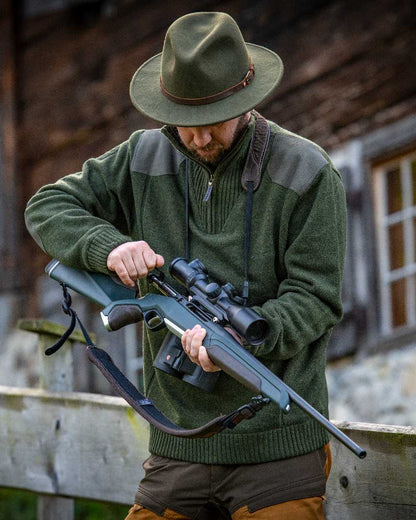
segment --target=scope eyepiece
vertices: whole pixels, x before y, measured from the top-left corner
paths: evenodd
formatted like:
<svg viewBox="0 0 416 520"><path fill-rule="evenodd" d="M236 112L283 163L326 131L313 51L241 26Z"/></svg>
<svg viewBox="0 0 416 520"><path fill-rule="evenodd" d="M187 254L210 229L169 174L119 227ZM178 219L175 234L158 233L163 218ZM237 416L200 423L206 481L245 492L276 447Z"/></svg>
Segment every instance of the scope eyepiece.
<svg viewBox="0 0 416 520"><path fill-rule="evenodd" d="M249 344L254 345L258 345L264 342L269 332L269 326L268 322L252 309L248 307L246 307L230 302L225 309L229 321L231 325L239 334L246 339Z"/></svg>

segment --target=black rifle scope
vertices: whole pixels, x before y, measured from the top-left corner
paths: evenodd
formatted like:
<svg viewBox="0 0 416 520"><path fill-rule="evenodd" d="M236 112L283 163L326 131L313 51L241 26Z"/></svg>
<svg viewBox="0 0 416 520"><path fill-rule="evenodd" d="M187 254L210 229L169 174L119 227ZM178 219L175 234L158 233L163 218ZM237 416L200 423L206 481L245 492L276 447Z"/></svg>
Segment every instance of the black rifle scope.
<svg viewBox="0 0 416 520"><path fill-rule="evenodd" d="M199 304L213 314L222 326L229 325L251 345L258 345L264 342L269 332L269 326L266 320L251 308L243 306L235 288L229 283L222 286L209 280L207 269L200 260L195 259L188 263L186 259L180 257L173 260L170 265L169 271L172 277L185 287L192 296L192 302Z"/></svg>

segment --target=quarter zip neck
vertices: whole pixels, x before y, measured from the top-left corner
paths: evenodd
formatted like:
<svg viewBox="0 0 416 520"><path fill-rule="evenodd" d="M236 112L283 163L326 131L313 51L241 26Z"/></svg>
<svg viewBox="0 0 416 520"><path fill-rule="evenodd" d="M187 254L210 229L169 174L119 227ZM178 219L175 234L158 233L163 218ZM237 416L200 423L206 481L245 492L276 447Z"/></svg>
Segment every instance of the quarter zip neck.
<svg viewBox="0 0 416 520"><path fill-rule="evenodd" d="M206 203L210 201L212 194L215 180L222 172L226 170L228 162L232 160L233 156L238 155L242 144L248 138L248 143L251 135L254 130L254 116L252 114L247 127L233 147L228 152L218 165L212 170L202 161L198 160L185 146L180 139L180 138L175 127L166 126L162 127L161 131L183 155L189 158L193 162L199 165L208 175L208 181L207 188L201 202Z"/></svg>
<svg viewBox="0 0 416 520"><path fill-rule="evenodd" d="M210 172L210 175L208 183L207 190L203 199L203 202L208 202L209 198L210 199L213 187L214 177L215 179L215 173Z"/></svg>
<svg viewBox="0 0 416 520"><path fill-rule="evenodd" d="M191 153L182 142L175 127L169 126L162 127L161 131L177 149L195 165L198 165L208 178L208 182L203 190L201 194L200 203L206 206L211 202L213 191L215 186L219 181L222 173L226 172L231 165L233 170L232 160L241 154L241 148L245 142L249 143L251 135L254 130L254 124L255 120L252 114L247 127L233 147L229 150L227 154L215 168L211 169L207 164L200 160ZM189 181L193 182L192 177Z"/></svg>

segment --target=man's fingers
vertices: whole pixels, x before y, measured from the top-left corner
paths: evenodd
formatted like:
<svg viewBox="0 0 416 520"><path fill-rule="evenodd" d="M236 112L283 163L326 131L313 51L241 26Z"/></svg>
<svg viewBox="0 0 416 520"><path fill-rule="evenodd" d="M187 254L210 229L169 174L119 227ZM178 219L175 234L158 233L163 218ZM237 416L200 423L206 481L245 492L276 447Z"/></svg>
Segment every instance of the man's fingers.
<svg viewBox="0 0 416 520"><path fill-rule="evenodd" d="M186 330L182 337L182 345L192 362L193 362L200 366L204 371L211 372L221 370L209 358L206 348L201 344L206 335L206 330L204 329L198 324L191 330Z"/></svg>
<svg viewBox="0 0 416 520"><path fill-rule="evenodd" d="M196 325L192 330L186 330L182 337L182 345L185 351L194 363L198 363L198 355L199 349L205 336L206 332L200 325Z"/></svg>
<svg viewBox="0 0 416 520"><path fill-rule="evenodd" d="M131 259L130 263L119 251L113 250L115 251L111 252L107 260L107 266L110 270L115 271L117 275L124 284L130 286L134 286L134 281L137 276L136 269Z"/></svg>
<svg viewBox="0 0 416 520"><path fill-rule="evenodd" d="M115 259L114 264L114 270L117 274L123 283L129 286L134 286L136 280L138 276L138 271L136 267L135 263L132 257L127 254L122 254Z"/></svg>
<svg viewBox="0 0 416 520"><path fill-rule="evenodd" d="M138 273L137 268L135 264L134 259L133 257L129 255L124 255L121 260L124 265L125 268L131 281L135 281L138 276Z"/></svg>
<svg viewBox="0 0 416 520"><path fill-rule="evenodd" d="M201 346L199 350L199 364L204 371L209 372L214 372L219 371L222 369L221 368L215 365L211 360L208 355L207 351L205 347Z"/></svg>
<svg viewBox="0 0 416 520"><path fill-rule="evenodd" d="M117 275L124 284L128 286L133 287L135 286L135 279L137 278L137 274L133 274L130 268L130 271L123 262L120 262L115 270Z"/></svg>
<svg viewBox="0 0 416 520"><path fill-rule="evenodd" d="M124 265L125 264L116 265L114 269L108 268L111 270L115 271L115 272L120 279L122 283L128 286L133 287L134 287L135 284L133 280L131 279L129 274L127 270Z"/></svg>
<svg viewBox="0 0 416 520"><path fill-rule="evenodd" d="M107 266L110 270L115 271L123 283L130 286L134 286L134 283L137 278L142 278L146 277L148 273L156 267L161 267L164 263L164 258L154 252L146 242L142 241L130 242L122 244L109 253L107 260Z"/></svg>
<svg viewBox="0 0 416 520"><path fill-rule="evenodd" d="M143 268L141 272L139 272L139 276L146 276L150 270L151 271L156 268L163 266L164 260L162 256L157 254L148 246L142 250L142 254ZM141 273L145 273L144 275Z"/></svg>
<svg viewBox="0 0 416 520"><path fill-rule="evenodd" d="M193 329L195 329L193 334L189 336L190 340L189 345L189 349L188 354L193 362L199 364L199 352L202 345L203 340L206 335L206 330L198 325Z"/></svg>
<svg viewBox="0 0 416 520"><path fill-rule="evenodd" d="M159 254L156 254L156 267L159 268L163 266L165 262L163 256Z"/></svg>

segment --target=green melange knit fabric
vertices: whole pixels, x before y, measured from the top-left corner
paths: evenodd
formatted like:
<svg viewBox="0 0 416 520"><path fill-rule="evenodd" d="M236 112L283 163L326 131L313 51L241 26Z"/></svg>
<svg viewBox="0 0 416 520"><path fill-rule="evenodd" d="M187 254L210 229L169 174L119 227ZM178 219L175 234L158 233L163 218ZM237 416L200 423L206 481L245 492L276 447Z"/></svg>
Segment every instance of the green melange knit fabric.
<svg viewBox="0 0 416 520"><path fill-rule="evenodd" d="M125 142L98 158L87 161L80 172L41 189L29 202L26 214L28 228L39 245L52 256L71 266L106 272L106 258L113 248L128 240L144 240L165 258L165 274L172 259L185 254L185 179L186 161L189 165L190 232L190 257L202 259L212 276L222 282L229 281L241 291L243 276L244 227L246 195L241 186L241 175L254 125L253 117L247 131L214 173L213 190L208 202L203 201L211 173L201 164L190 159L171 128L136 132ZM266 342L256 347L247 346L253 354L321 412L327 416L327 391L325 378L326 348L331 330L341 317L341 286L344 258L346 226L345 196L340 177L324 152L314 144L271 123L271 132L261 184L253 196L252 237L249 260L250 304L270 322L271 332ZM204 463L253 463L299 455L323 446L328 440L327 433L295 405L287 416L272 404L263 409L255 418L212 438L193 440L173 437L151 428L150 450L158 455ZM196 427L222 413L228 413L251 399L252 393L223 372L213 393L208 394L151 367L165 332L145 332L144 339L144 376L146 393L165 414L184 427ZM140 285L142 295L149 289L143 280Z"/></svg>

